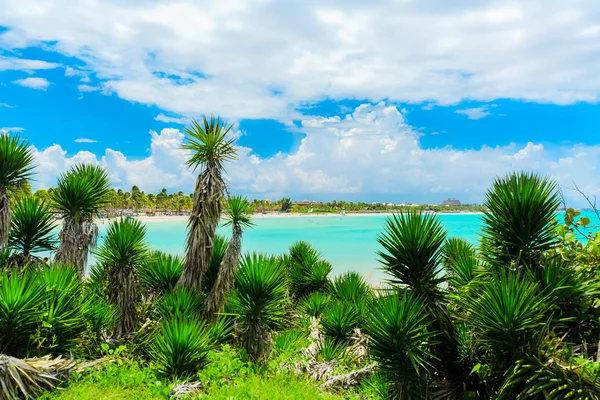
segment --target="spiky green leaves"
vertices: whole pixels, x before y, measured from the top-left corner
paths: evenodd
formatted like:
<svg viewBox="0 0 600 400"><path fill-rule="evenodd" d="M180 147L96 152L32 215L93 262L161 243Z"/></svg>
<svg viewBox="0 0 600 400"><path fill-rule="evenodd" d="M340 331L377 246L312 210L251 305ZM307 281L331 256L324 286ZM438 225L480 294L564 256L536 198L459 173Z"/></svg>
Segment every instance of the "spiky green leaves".
<svg viewBox="0 0 600 400"><path fill-rule="evenodd" d="M543 252L553 248L556 243L554 214L560 205L556 183L547 178L531 173L522 172L509 174L494 180L487 194L483 205L488 209L483 218L484 225L482 229L482 256L489 262L498 267L505 267L525 265L535 268Z"/></svg>
<svg viewBox="0 0 600 400"><path fill-rule="evenodd" d="M227 138L227 134L231 131L233 124L227 127L224 121L219 118L212 117L208 120L205 116L201 124L194 120L191 123L191 127L185 129L186 137L186 142L181 148L189 150L192 154L186 165L195 170L199 167L205 168L208 164L213 164L221 167L224 161L237 159L237 151L234 145L234 139Z"/></svg>
<svg viewBox="0 0 600 400"><path fill-rule="evenodd" d="M24 179L29 179L32 175L34 167L34 155L32 149L25 140L21 140L19 136L2 133L0 135L0 192L10 190L20 181Z"/></svg>
<svg viewBox="0 0 600 400"><path fill-rule="evenodd" d="M429 214L424 214L419 211L411 211L405 213L397 214L387 218L383 233L378 236L378 241L384 250L378 252L383 268L390 277L388 282L395 286L408 288L415 291L418 295L424 297L430 304L443 298L443 292L440 285L444 280L441 262L442 246L446 237L446 232L436 216Z"/></svg>
<svg viewBox="0 0 600 400"><path fill-rule="evenodd" d="M160 333L156 338L152 350L153 358L159 374L165 377L173 377L185 379L194 376L207 362L207 354L213 347L213 343L207 327L204 323L192 318L180 318L174 317L165 321L161 324Z"/></svg>
<svg viewBox="0 0 600 400"><path fill-rule="evenodd" d="M331 264L322 258L322 255L308 243L303 241L299 241L290 246L289 255L285 258L285 262L289 276L292 293L296 299L300 299L316 291L324 291L329 283L328 276L332 269Z"/></svg>
<svg viewBox="0 0 600 400"><path fill-rule="evenodd" d="M391 386L390 394L397 399L427 399L427 380L432 357L428 349L430 340L435 333L430 330L431 319L425 305L414 292L405 291L378 298L371 307L371 318L365 330L371 337L370 348L373 358L378 361L383 372L388 378Z"/></svg>
<svg viewBox="0 0 600 400"><path fill-rule="evenodd" d="M32 253L43 251L49 251L54 249L56 242L55 234L53 233L54 225L54 216L46 203L41 199L34 197L26 197L17 200L16 205L13 211L12 227L9 242L14 249L22 253L25 258L29 258Z"/></svg>
<svg viewBox="0 0 600 400"><path fill-rule="evenodd" d="M122 218L111 223L108 227L103 244L96 252L96 256L100 264L109 269L120 267L137 268L141 266L149 256L149 247L146 238L146 227L138 220L127 218Z"/></svg>
<svg viewBox="0 0 600 400"><path fill-rule="evenodd" d="M227 204L225 210L227 217L228 217L223 226L233 225L243 228L255 226L252 220L252 215L254 210L247 198L240 196L232 196L227 200Z"/></svg>
<svg viewBox="0 0 600 400"><path fill-rule="evenodd" d="M52 206L63 218L72 218L77 224L80 219L86 220L90 219L97 214L102 207L107 203L109 194L111 189L108 175L105 169L96 165L84 164L80 164L75 166L66 173L59 176L57 187L53 190L51 196Z"/></svg>
<svg viewBox="0 0 600 400"><path fill-rule="evenodd" d="M149 290L161 294L174 290L181 276L183 267L183 259L177 256L165 253L161 251L154 251L140 266L138 273L141 283Z"/></svg>

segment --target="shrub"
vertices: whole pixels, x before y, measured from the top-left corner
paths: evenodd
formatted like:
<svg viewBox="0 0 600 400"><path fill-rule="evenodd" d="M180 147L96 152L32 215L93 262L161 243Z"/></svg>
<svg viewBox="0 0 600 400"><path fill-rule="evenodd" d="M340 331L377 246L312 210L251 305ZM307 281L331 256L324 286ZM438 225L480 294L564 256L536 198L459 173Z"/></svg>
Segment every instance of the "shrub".
<svg viewBox="0 0 600 400"><path fill-rule="evenodd" d="M174 290L181 276L183 268L183 258L165 253L161 251L154 251L145 262L141 264L138 270L138 275L143 286L149 290L161 294Z"/></svg>
<svg viewBox="0 0 600 400"><path fill-rule="evenodd" d="M360 313L356 307L352 304L338 301L329 308L322 316L321 323L325 334L334 338L339 341L348 339L351 335L354 328L358 325L360 318Z"/></svg>
<svg viewBox="0 0 600 400"><path fill-rule="evenodd" d="M330 304L331 300L327 294L319 292L314 292L302 299L299 304L299 310L312 317L319 318Z"/></svg>

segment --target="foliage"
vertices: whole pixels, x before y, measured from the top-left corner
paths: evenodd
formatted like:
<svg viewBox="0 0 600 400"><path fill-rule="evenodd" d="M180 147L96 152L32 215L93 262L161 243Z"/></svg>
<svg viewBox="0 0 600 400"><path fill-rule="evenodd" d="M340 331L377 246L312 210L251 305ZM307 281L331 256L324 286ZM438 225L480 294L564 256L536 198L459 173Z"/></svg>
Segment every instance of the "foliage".
<svg viewBox="0 0 600 400"><path fill-rule="evenodd" d="M145 288L153 292L160 294L166 293L175 289L177 283L181 276L183 265L183 258L160 251L154 251L139 265L138 272L140 281Z"/></svg>
<svg viewBox="0 0 600 400"><path fill-rule="evenodd" d="M346 351L347 343L343 341L338 340L334 337L330 336L325 336L322 341L318 343L316 358L317 362L324 362L341 359L345 351Z"/></svg>
<svg viewBox="0 0 600 400"><path fill-rule="evenodd" d="M218 234L214 236L212 253L211 256L211 261L205 274L202 281L202 285L204 293L209 293L212 289L217 278L220 266L225 256L225 254L229 245L229 240L223 235Z"/></svg>
<svg viewBox="0 0 600 400"><path fill-rule="evenodd" d="M232 308L238 316L238 321L241 331L241 340L251 358L257 361L264 360L270 354L270 331L282 324L285 314L284 308L287 290L287 281L285 271L280 258L255 253L243 256L235 284L235 289L232 296Z"/></svg>
<svg viewBox="0 0 600 400"><path fill-rule="evenodd" d="M352 333L354 328L357 327L360 320L360 312L353 304L344 302L338 301L325 311L321 319L321 324L325 334L334 338L339 341L342 341L348 339Z"/></svg>
<svg viewBox="0 0 600 400"><path fill-rule="evenodd" d="M600 265L600 231L594 232L590 230L591 220L587 217L581 216L581 212L577 211L572 208L566 208L564 216L564 224L557 224L557 236L559 241L559 245L555 250L564 260L573 263L579 269L589 273L594 273Z"/></svg>
<svg viewBox="0 0 600 400"><path fill-rule="evenodd" d="M290 288L295 298L300 299L316 291L324 291L328 284L328 276L332 269L332 265L322 258L321 254L308 243L304 241L298 241L290 246L289 255L284 259L290 280Z"/></svg>
<svg viewBox="0 0 600 400"><path fill-rule="evenodd" d="M252 220L252 216L254 209L246 198L242 196L232 196L227 201L225 212L228 217L222 226L230 226L234 225L246 228L254 226Z"/></svg>
<svg viewBox="0 0 600 400"><path fill-rule="evenodd" d="M378 298L372 306L371 318L366 328L366 332L371 336L370 348L373 358L379 362L383 373L388 377L389 392L392 397L398 399L428 399L427 378L431 364L432 356L429 352L427 343L434 334L429 328L430 323L426 307L413 291L405 291Z"/></svg>
<svg viewBox="0 0 600 400"><path fill-rule="evenodd" d="M500 268L517 267L525 265L531 268L536 268L543 253L555 247L557 241L554 235L556 227L554 215L560 204L556 183L547 178L531 173L522 172L509 174L494 180L485 197L484 205L487 209L483 217L482 240L482 255L486 261Z"/></svg>
<svg viewBox="0 0 600 400"><path fill-rule="evenodd" d="M162 298L157 301L156 308L156 312L159 319L168 319L174 316L178 316L199 319L203 306L203 297L192 291L183 288L176 291L167 292Z"/></svg>
<svg viewBox="0 0 600 400"><path fill-rule="evenodd" d="M446 233L436 215L424 214L419 211L411 211L406 213L396 214L386 219L384 233L379 235L377 240L385 250L378 252L383 268L390 277L389 283L398 287L406 287L422 296L430 303L443 299L443 291L440 285L444 280L441 263L442 255L442 246L446 237Z"/></svg>
<svg viewBox="0 0 600 400"><path fill-rule="evenodd" d="M291 199L289 198L283 198L281 202L281 211L286 211L291 210L293 205Z"/></svg>
<svg viewBox="0 0 600 400"><path fill-rule="evenodd" d="M50 251L54 249L56 242L54 231L54 217L49 208L44 201L34 197L25 197L17 200L13 213L12 225L10 234L9 245L23 255L25 262L29 261L29 257L32 253L36 253L42 251Z"/></svg>
<svg viewBox="0 0 600 400"><path fill-rule="evenodd" d="M156 338L152 348L153 357L158 373L162 376L167 377L190 378L207 363L207 354L212 349L213 344L206 325L194 318L188 318L181 316L175 316L166 320L161 323L160 332Z"/></svg>
<svg viewBox="0 0 600 400"><path fill-rule="evenodd" d="M298 349L301 345L306 344L307 340L307 336L305 332L300 329L295 328L278 332L273 338L273 348L275 353L278 354L287 353Z"/></svg>
<svg viewBox="0 0 600 400"><path fill-rule="evenodd" d="M20 278L18 272L10 273L6 272L0 273L0 353L23 358L27 353L30 338L35 334L41 317L44 299L44 292L40 286L37 274L32 271L28 271Z"/></svg>
<svg viewBox="0 0 600 400"><path fill-rule="evenodd" d="M309 295L305 297L300 301L298 305L298 309L309 316L318 318L322 315L331 302L331 298L328 294L320 292L314 292Z"/></svg>

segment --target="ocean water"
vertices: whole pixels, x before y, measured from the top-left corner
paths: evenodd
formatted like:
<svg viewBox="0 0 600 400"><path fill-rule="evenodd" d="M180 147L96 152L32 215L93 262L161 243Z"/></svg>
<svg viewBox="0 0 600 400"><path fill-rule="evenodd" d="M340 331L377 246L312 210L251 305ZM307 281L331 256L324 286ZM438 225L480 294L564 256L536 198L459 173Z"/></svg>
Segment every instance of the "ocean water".
<svg viewBox="0 0 600 400"><path fill-rule="evenodd" d="M278 254L285 253L293 242L303 240L310 242L333 266L333 274L339 274L348 271L357 271L373 283L380 283L384 278L376 252L381 249L377 241L377 235L382 233L386 215L346 216L263 217L254 219L255 227L245 230L242 245L244 252L253 251ZM183 255L185 245L186 221L150 221L146 223L148 238L152 248ZM474 243L478 242L478 236L481 226L481 215L472 214L437 215L450 236L462 237ZM106 223L100 225L100 236L104 234ZM219 232L228 235L228 228L219 228Z"/></svg>

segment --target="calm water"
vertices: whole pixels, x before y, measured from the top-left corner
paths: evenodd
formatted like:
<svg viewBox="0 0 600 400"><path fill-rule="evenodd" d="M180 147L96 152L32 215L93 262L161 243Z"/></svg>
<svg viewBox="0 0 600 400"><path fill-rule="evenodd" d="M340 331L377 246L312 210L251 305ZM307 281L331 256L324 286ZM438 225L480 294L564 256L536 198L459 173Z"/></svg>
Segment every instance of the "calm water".
<svg viewBox="0 0 600 400"><path fill-rule="evenodd" d="M386 216L381 215L371 216L327 216L288 218L281 217L265 218L256 218L254 227L245 231L243 239L243 251L255 251L271 253L284 253L294 241L303 240L308 241L324 255L333 265L333 273L337 274L352 270L358 271L374 283L382 281L383 274L379 267L376 252L379 248L376 238L383 229ZM153 248L177 254L183 254L186 232L186 221L162 222L151 222L146 223L149 241ZM463 214L439 215L439 217L449 235L461 237L473 242L477 241L481 223L481 215ZM107 225L103 223L99 228L102 236ZM220 233L228 233L228 228L220 229Z"/></svg>

